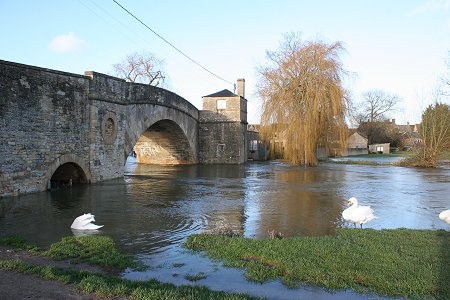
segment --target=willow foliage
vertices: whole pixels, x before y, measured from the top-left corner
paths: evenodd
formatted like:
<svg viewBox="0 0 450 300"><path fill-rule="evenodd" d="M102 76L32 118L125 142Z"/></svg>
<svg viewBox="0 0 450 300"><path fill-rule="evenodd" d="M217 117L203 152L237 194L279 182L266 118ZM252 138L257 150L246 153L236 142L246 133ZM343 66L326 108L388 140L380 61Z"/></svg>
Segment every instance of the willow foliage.
<svg viewBox="0 0 450 300"><path fill-rule="evenodd" d="M299 34L292 33L285 36L278 50L273 52L268 51L267 55L270 65L259 68L260 77L257 89L258 93L262 100L261 136L272 143L283 144L280 148L284 158L293 164L310 165L316 165L318 161L316 155L318 148L331 149L337 147L345 150L345 140L347 132L345 121L346 108L345 91L342 85L342 80L345 73L338 55L344 50L341 43L337 42L329 45L320 41L302 41Z"/></svg>

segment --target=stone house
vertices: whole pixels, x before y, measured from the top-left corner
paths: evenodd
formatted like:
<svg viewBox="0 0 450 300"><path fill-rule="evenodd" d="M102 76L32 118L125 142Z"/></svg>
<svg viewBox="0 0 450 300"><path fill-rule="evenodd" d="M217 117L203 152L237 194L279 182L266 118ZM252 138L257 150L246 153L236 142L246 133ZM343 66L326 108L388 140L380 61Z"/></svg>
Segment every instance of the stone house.
<svg viewBox="0 0 450 300"><path fill-rule="evenodd" d="M368 141L367 137L360 133L356 131L355 131L348 137L347 144L347 155L351 155L368 154Z"/></svg>
<svg viewBox="0 0 450 300"><path fill-rule="evenodd" d="M269 150L268 145L261 140L259 134L260 124L248 124L247 128L248 148L248 160L267 160L269 155Z"/></svg>
<svg viewBox="0 0 450 300"><path fill-rule="evenodd" d="M241 164L247 161L248 146L247 141L247 101L245 97L245 79L238 79L237 84L237 94L226 89L203 97L203 110L199 111L199 162L204 163L210 163Z"/></svg>
<svg viewBox="0 0 450 300"><path fill-rule="evenodd" d="M395 124L395 120L396 119L392 119L392 123L396 125L399 131L401 141L404 148L409 148L413 147L422 143L422 139L421 139L419 134L420 124L411 125L408 121L406 125L399 125Z"/></svg>
<svg viewBox="0 0 450 300"><path fill-rule="evenodd" d="M387 154L391 153L390 152L390 143L386 143L382 144L375 144L369 145L369 153Z"/></svg>

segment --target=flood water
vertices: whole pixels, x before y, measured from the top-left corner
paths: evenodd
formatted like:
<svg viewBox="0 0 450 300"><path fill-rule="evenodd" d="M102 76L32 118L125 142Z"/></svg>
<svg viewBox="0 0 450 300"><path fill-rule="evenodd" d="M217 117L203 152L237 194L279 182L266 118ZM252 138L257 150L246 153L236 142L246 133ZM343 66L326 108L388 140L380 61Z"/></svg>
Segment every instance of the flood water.
<svg viewBox="0 0 450 300"><path fill-rule="evenodd" d="M282 232L284 236L310 236L333 235L336 228L354 226L343 222L341 214L349 197L357 197L361 205L371 205L377 218L364 227L379 229L403 227L417 229L450 229L438 216L439 212L450 207L450 168L417 169L386 166L372 166L325 163L313 168L298 167L279 162L253 163L242 165L213 165L167 166L139 165L129 158L124 178L90 185L74 186L70 188L9 198L0 199L0 237L17 234L38 245L45 246L60 240L64 236L73 235L70 226L74 218L84 213L90 212L96 215L96 224L105 225L100 232L113 238L122 251L136 256L151 268L143 272L126 271L123 276L130 279L145 280L152 278L177 284L205 285L216 290L244 292L273 299L296 299L301 298L332 299L367 298L348 291L328 292L316 287L305 287L298 289L288 289L277 281L259 284L246 281L241 270L225 268L218 262L212 262L199 254L193 254L181 247L181 243L191 234L213 229L221 224L226 224L248 237L266 238L271 230ZM204 273L207 278L194 282L187 281L184 276Z"/></svg>

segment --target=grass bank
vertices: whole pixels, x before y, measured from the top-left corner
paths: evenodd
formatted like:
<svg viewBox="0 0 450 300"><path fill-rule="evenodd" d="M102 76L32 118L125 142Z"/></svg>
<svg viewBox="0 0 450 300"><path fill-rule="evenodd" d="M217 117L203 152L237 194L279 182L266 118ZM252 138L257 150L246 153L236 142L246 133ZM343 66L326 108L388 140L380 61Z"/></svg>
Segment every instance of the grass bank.
<svg viewBox="0 0 450 300"><path fill-rule="evenodd" d="M48 280L56 280L68 284L73 284L81 293L93 294L101 298L115 299L119 298L146 299L225 299L233 300L242 299L258 299L244 294L235 294L209 290L208 288L195 286L176 286L172 284L164 283L152 279L144 282L127 280L114 276L91 272L57 267L50 263L45 266L32 264L19 259L12 260L0 260L0 268L24 274L32 274ZM26 251L35 255L49 257L55 260L69 260L74 263L82 262L107 268L115 268L122 269L126 267L140 267L139 263L135 262L131 257L118 252L111 238L103 236L85 236L81 237L67 237L49 247L48 251L27 244L23 239L15 237L0 239L0 245Z"/></svg>
<svg viewBox="0 0 450 300"><path fill-rule="evenodd" d="M342 161L333 161L331 162L336 164L355 165L369 165L373 166L386 165L391 165L391 163L384 163L371 161L363 160L344 160Z"/></svg>
<svg viewBox="0 0 450 300"><path fill-rule="evenodd" d="M190 236L185 244L186 248L205 251L209 257L222 260L226 266L245 268L247 278L254 281L262 282L272 279L280 279L288 286L295 287L301 284L310 284L322 286L328 289L352 289L358 292L374 292L381 295L426 298L447 298L450 293L450 231L443 231L398 229L394 230L350 229L338 229L338 236L312 237L302 237L266 240L260 240L237 237L232 238L220 235L208 234L199 234Z"/></svg>
<svg viewBox="0 0 450 300"><path fill-rule="evenodd" d="M407 157L413 154L412 153L411 151L398 151L387 154L380 154L376 153L368 154L363 154L348 156L349 157L369 158L373 158L390 157Z"/></svg>
<svg viewBox="0 0 450 300"><path fill-rule="evenodd" d="M25 250L31 253L51 258L55 260L68 260L72 263L86 263L102 267L108 269L115 269L121 271L128 267L136 269L144 267L140 263L134 260L131 256L120 253L117 249L114 242L110 237L104 236L83 236L77 237L73 236L65 237L60 241L51 245L48 250L45 250L33 245L29 245L23 238L17 236L1 238L0 245L9 246L21 250Z"/></svg>
<svg viewBox="0 0 450 300"><path fill-rule="evenodd" d="M364 158L371 159L376 158L399 157L407 158L411 156L411 152L403 151L402 152L398 152L387 154L364 154L348 156L344 157L346 158L358 158L358 160L351 160L353 159L345 160L331 160L331 162L336 164L357 165L366 165L377 166L396 165L395 163L389 162L384 162L369 160L364 160Z"/></svg>

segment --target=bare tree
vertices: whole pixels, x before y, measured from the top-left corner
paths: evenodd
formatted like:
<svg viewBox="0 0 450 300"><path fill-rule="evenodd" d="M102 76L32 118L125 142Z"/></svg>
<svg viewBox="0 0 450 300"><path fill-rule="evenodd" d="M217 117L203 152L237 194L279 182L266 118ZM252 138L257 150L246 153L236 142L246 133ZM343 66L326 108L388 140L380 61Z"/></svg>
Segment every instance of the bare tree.
<svg viewBox="0 0 450 300"><path fill-rule="evenodd" d="M386 114L396 110L400 99L397 95L387 93L381 90L371 90L363 94L363 100L361 104L361 108L359 111L359 117L360 121L369 122L381 121L386 119Z"/></svg>
<svg viewBox="0 0 450 300"><path fill-rule="evenodd" d="M130 82L139 83L143 83L155 86L163 86L165 82L166 76L164 71L162 67L163 61L159 59L149 52L136 52L126 56L126 57L122 62L113 65L114 73L115 76L122 78Z"/></svg>
<svg viewBox="0 0 450 300"><path fill-rule="evenodd" d="M260 77L257 88L258 93L262 100L261 134L266 140L283 144L281 150L284 158L293 164L310 165L316 165L318 161L316 155L318 147L330 149L337 144L340 149L345 148L345 140L347 129L344 119L347 107L345 96L346 92L342 86L342 78L346 73L343 68L339 56L343 48L340 42L329 44L319 41L303 41L298 33L292 33L284 36L278 51L267 51L267 57L270 65L259 68Z"/></svg>
<svg viewBox="0 0 450 300"><path fill-rule="evenodd" d="M440 90L442 95L449 97L450 97L450 52L449 50L448 56L445 62L447 67L447 69L446 73L442 76L441 81L441 85L442 83Z"/></svg>
<svg viewBox="0 0 450 300"><path fill-rule="evenodd" d="M401 142L400 133L398 129L395 124L390 122L386 120L381 122L363 122L358 126L358 131L364 134L368 139L368 144L385 143L390 143L391 147L396 147L400 146Z"/></svg>

